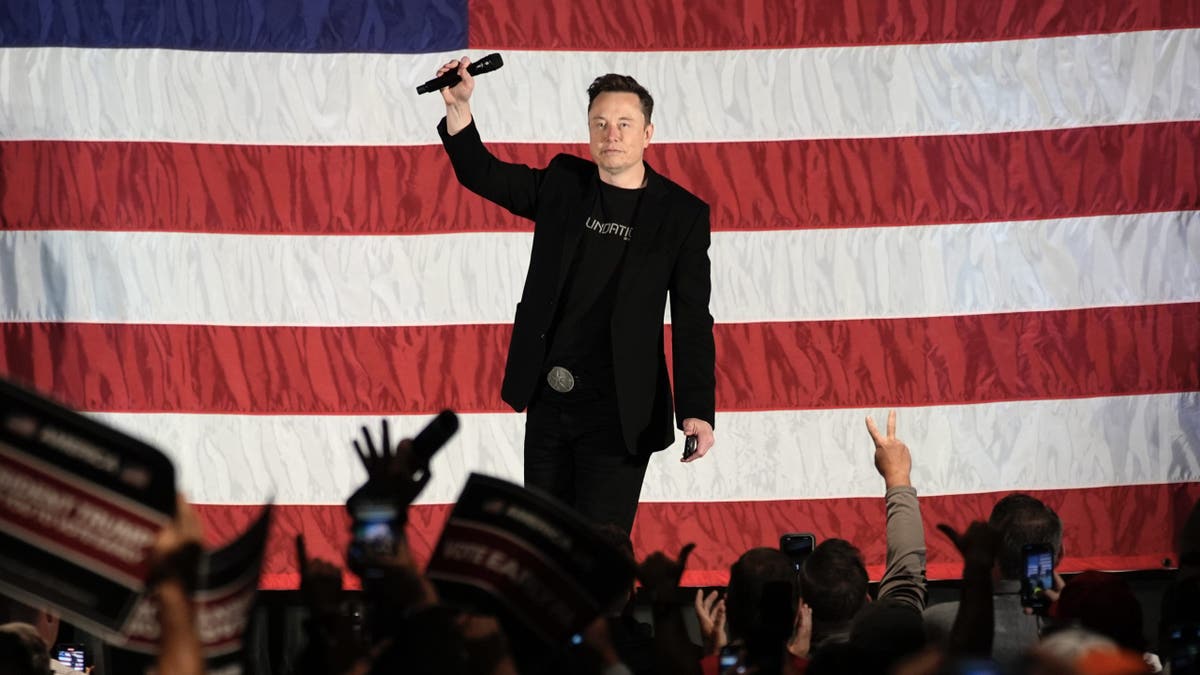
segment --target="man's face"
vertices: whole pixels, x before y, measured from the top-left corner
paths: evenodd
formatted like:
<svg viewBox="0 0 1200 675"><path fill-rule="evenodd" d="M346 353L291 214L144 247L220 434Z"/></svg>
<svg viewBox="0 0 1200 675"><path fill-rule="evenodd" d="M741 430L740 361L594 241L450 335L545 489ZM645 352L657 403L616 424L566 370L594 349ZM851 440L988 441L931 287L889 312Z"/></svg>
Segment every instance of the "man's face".
<svg viewBox="0 0 1200 675"><path fill-rule="evenodd" d="M641 164L644 151L650 141L653 131L653 124L647 124L637 95L629 92L603 92L596 97L589 110L590 148L593 159L601 170L611 175L619 174L630 168Z"/></svg>

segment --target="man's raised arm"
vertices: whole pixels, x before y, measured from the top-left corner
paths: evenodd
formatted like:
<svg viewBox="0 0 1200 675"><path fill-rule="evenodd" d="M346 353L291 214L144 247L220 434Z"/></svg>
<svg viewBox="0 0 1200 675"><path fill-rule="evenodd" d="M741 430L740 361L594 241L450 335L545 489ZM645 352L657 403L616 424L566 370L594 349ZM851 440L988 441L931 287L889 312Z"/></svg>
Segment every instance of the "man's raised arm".
<svg viewBox="0 0 1200 675"><path fill-rule="evenodd" d="M503 162L491 154L483 144L475 127L469 102L475 86L474 78L466 71L471 59L464 56L461 60L445 63L437 72L438 77L456 68L462 80L457 84L440 90L446 109L446 117L439 125L439 132L459 182L469 190L507 209L518 216L534 219L538 195L544 172L521 164Z"/></svg>

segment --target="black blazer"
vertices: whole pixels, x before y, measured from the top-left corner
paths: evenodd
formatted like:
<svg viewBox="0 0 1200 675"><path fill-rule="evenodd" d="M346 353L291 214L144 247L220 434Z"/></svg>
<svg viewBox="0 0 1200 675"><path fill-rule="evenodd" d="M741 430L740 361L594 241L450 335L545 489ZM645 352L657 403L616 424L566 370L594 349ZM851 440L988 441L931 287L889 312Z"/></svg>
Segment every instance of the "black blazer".
<svg viewBox="0 0 1200 675"><path fill-rule="evenodd" d="M712 317L708 309L711 285L708 252L710 233L708 204L646 166L646 188L634 218L633 231L622 268L611 324L615 382L622 429L630 453L658 451L672 444L672 397L664 350L664 309L670 293L675 387L674 407L677 419L698 418L714 424L715 355ZM541 379L548 346L546 340L574 253L600 191L598 168L592 161L559 153L544 170L500 161L484 147L474 122L454 136L448 136L444 118L437 128L460 183L473 192L535 223L530 265L515 315L501 397L517 411L525 410Z"/></svg>

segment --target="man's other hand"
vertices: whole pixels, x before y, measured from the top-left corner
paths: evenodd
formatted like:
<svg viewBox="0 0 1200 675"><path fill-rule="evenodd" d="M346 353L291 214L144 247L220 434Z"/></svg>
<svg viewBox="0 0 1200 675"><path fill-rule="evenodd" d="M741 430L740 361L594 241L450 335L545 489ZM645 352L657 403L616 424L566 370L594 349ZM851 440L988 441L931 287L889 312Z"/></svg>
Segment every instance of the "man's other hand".
<svg viewBox="0 0 1200 675"><path fill-rule="evenodd" d="M712 427L708 422L697 418L688 418L683 421L683 431L688 436L697 436L697 445L696 452L689 457L681 459L682 462L690 462L699 459L705 455L715 442L715 438Z"/></svg>

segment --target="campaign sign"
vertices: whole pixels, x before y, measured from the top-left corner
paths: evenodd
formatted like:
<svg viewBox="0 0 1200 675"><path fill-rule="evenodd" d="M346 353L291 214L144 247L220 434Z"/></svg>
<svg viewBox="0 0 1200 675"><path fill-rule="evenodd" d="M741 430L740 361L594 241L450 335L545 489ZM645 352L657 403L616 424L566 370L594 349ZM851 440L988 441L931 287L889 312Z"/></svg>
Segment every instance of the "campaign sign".
<svg viewBox="0 0 1200 675"><path fill-rule="evenodd" d="M269 504L246 531L236 539L222 548L205 554L202 559L194 600L196 626L206 664L206 672L212 675L241 675L245 667L244 638L256 597L260 572L271 520L271 508ZM116 672L144 672L155 663L160 637L160 626L155 605L149 598L143 598L134 612L120 649L110 649L109 662Z"/></svg>
<svg viewBox="0 0 1200 675"><path fill-rule="evenodd" d="M585 519L549 496L491 477L472 473L456 503L432 555L426 573L444 601L502 618L507 627L515 623L544 642L561 644L580 631L631 587L633 562L602 539Z"/></svg>
<svg viewBox="0 0 1200 675"><path fill-rule="evenodd" d="M175 509L175 473L170 460L156 448L0 379L0 592L29 604L50 604L71 622L107 639L117 639L144 587L146 555L161 528L172 519Z"/></svg>

